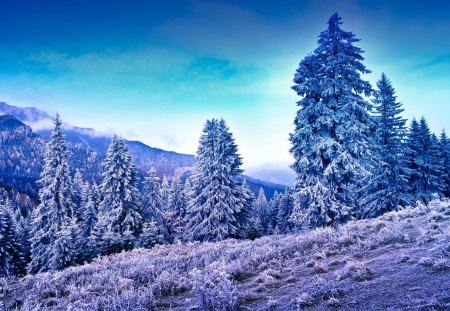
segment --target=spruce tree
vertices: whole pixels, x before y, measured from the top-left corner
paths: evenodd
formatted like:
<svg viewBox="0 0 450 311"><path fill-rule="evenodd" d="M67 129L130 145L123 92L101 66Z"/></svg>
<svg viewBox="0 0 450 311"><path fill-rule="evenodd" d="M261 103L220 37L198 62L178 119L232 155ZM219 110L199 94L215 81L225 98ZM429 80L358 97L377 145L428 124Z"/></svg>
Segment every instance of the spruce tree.
<svg viewBox="0 0 450 311"><path fill-rule="evenodd" d="M172 181L170 190L169 203L169 209L172 214L172 230L175 240L183 235L186 228L186 223L187 205L188 203L186 194L184 190L184 187L179 177L175 177Z"/></svg>
<svg viewBox="0 0 450 311"><path fill-rule="evenodd" d="M442 192L445 197L450 198L450 142L446 134L445 130L443 130L440 136L438 144L438 153L437 157L443 161L441 163L442 167L440 179L443 187Z"/></svg>
<svg viewBox="0 0 450 311"><path fill-rule="evenodd" d="M8 247L9 241L7 241L7 237L8 223L7 225L5 218L4 211L1 207L0 210L0 264L0 278L3 277L10 275L11 271L12 260L8 250Z"/></svg>
<svg viewBox="0 0 450 311"><path fill-rule="evenodd" d="M23 275L26 271L24 264L24 259L21 252L21 247L19 243L16 221L13 212L9 199L0 205L0 276L15 275Z"/></svg>
<svg viewBox="0 0 450 311"><path fill-rule="evenodd" d="M144 220L141 208L141 199L137 187L137 172L124 141L116 136L114 136L110 145L105 159L102 165L104 169L101 190L102 200L100 204L100 213L99 218L103 219L97 222L103 227L98 228L106 233L104 242L106 243L104 248L108 254L130 249L130 243L129 239L137 239L142 229ZM104 224L108 224L107 228Z"/></svg>
<svg viewBox="0 0 450 311"><path fill-rule="evenodd" d="M411 125L407 143L407 150L406 154L409 168L411 173L409 178L410 190L414 200L426 204L430 202L434 193L440 194L442 191L442 186L439 179L440 166L436 164L433 157L431 132L425 119L422 116L420 123L413 119Z"/></svg>
<svg viewBox="0 0 450 311"><path fill-rule="evenodd" d="M380 80L377 83L378 89L374 93L375 120L377 125L375 145L376 145L376 159L373 174L364 180L365 185L362 189L362 204L363 208L361 216L365 218L375 217L387 212L395 210L413 204L414 200L410 194L408 182L409 172L406 159L403 152L405 148L404 143L406 136L406 120L399 115L403 112L400 103L396 101L395 91L391 83L383 72Z"/></svg>
<svg viewBox="0 0 450 311"><path fill-rule="evenodd" d="M170 186L168 181L166 175L164 175L162 180L160 189L162 206L162 210L164 211L168 211L170 202L169 203L170 197Z"/></svg>
<svg viewBox="0 0 450 311"><path fill-rule="evenodd" d="M257 216L255 212L254 207L255 195L250 189L247 183L246 179L244 179L240 187L241 198L243 206L241 210L237 215L237 221L239 225L238 232L238 237L243 238L255 238L261 235L261 225Z"/></svg>
<svg viewBox="0 0 450 311"><path fill-rule="evenodd" d="M352 32L341 30L341 17L336 13L328 20L328 28L320 33L316 50L302 60L294 78L295 85L292 87L302 99L297 103L300 108L295 119L295 131L290 137L292 145L291 151L295 160L292 167L297 174L295 190L302 217L293 217L292 221L302 221L294 225L298 227L317 227L342 223L351 218L356 204L354 190L358 180L368 174L366 165L367 159L371 157L369 143L370 131L373 126L372 117L369 113L372 105L362 96L369 96L372 90L369 82L362 80L361 75L371 72L363 65L362 50L353 44L359 41Z"/></svg>
<svg viewBox="0 0 450 311"><path fill-rule="evenodd" d="M144 224L143 230L139 238L139 246L145 248L150 248L157 244L162 244L164 241L164 237L160 234L160 230L158 224L154 221L146 221Z"/></svg>
<svg viewBox="0 0 450 311"><path fill-rule="evenodd" d="M244 207L244 200L242 196L241 189L234 179L241 172L240 165L241 159L237 151L237 146L228 128L223 120L211 119L206 122L197 152L197 159L191 181L192 185L191 198L188 209L189 219L187 238L191 240L210 241L215 241L238 236L240 226L237 219Z"/></svg>
<svg viewBox="0 0 450 311"><path fill-rule="evenodd" d="M258 195L254 203L254 209L257 214L258 214L262 228L262 232L265 236L266 235L271 233L271 213L268 201L267 200L263 188L260 188L259 191Z"/></svg>
<svg viewBox="0 0 450 311"><path fill-rule="evenodd" d="M94 182L88 191L87 199L83 209L82 226L82 235L84 239L88 239L97 221L97 216L99 209L101 199L98 187Z"/></svg>
<svg viewBox="0 0 450 311"><path fill-rule="evenodd" d="M272 230L275 230L277 228L278 216L280 206L281 196L278 192L279 191L275 191L273 196L269 202L270 210L270 218L271 226Z"/></svg>
<svg viewBox="0 0 450 311"><path fill-rule="evenodd" d="M157 177L155 168L151 167L147 175L144 179L143 190L143 213L146 223L153 222L157 224L159 233L158 234L162 236L164 241L168 241L170 237L169 236L166 220L162 211L163 207L163 202L161 198L161 195L159 178ZM149 227L149 224L146 225Z"/></svg>
<svg viewBox="0 0 450 311"><path fill-rule="evenodd" d="M294 218L292 216L294 212L295 201L294 198L294 191L290 187L286 186L284 194L281 194L279 210L277 219L277 223L278 233L285 234L291 231L295 226L295 224L302 223Z"/></svg>
<svg viewBox="0 0 450 311"><path fill-rule="evenodd" d="M76 207L75 212L77 218L81 223L84 212L84 206L86 202L87 196L87 188L82 175L79 169L76 169L75 174L73 180L73 185L74 203Z"/></svg>
<svg viewBox="0 0 450 311"><path fill-rule="evenodd" d="M32 258L28 269L30 273L35 273L63 269L68 265L77 261L78 253L78 241L74 239L78 235L77 231L79 230L75 221L75 205L73 200L72 185L72 181L69 174L68 157L68 149L61 130L61 122L58 114L55 121L55 128L51 134L50 140L47 145L44 168L39 181L41 187L39 191L40 203L34 211L32 217L31 248ZM60 238L68 227L72 233L67 239L67 245L72 246L68 248L62 248Z"/></svg>

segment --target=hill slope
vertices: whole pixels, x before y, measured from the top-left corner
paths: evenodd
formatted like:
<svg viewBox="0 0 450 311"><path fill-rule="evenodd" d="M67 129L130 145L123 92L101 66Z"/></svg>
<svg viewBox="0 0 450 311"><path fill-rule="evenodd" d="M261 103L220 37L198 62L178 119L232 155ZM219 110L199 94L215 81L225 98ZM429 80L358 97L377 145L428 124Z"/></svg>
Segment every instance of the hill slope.
<svg viewBox="0 0 450 311"><path fill-rule="evenodd" d="M294 310L306 308L313 310L324 310L336 308L340 310L448 310L450 306L450 201L434 202L428 207L422 206L412 209L387 214L377 219L351 222L337 229L326 228L297 235L273 236L251 241L228 240L216 243L159 246L149 250L141 249L97 259L93 263L59 272L29 276L19 280L1 280L0 301L4 310L14 309L14 305L22 305L21 310L159 310Z"/></svg>

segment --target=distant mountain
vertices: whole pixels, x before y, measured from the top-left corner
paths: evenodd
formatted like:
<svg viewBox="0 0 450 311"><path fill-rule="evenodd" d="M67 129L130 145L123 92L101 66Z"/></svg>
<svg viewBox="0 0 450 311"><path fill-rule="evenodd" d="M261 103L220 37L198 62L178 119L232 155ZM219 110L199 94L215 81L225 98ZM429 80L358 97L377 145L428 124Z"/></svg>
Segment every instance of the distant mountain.
<svg viewBox="0 0 450 311"><path fill-rule="evenodd" d="M126 141L128 147L138 169L144 172L148 170L151 166L155 166L158 175L173 175L178 167L191 166L195 163L195 157L192 155L182 154L151 147L139 141ZM87 149L95 152L101 156L105 155L111 140L111 136L99 133L90 128L81 128L66 124L63 124L64 133L68 142L72 148L81 149ZM18 107L9 105L0 101L0 115L12 115L24 123L35 129L35 132L46 139L49 139L53 125L54 118L44 111L38 109L33 107Z"/></svg>
<svg viewBox="0 0 450 311"><path fill-rule="evenodd" d="M13 183L19 188L24 188L27 182L34 185L39 176L41 168L45 146L45 141L49 139L53 125L54 117L39 109L32 107L15 107L0 101L0 135L6 143L2 142L0 149L0 173L5 183ZM101 163L104 158L111 140L110 136L98 133L94 129L77 127L63 123L63 129L71 151L69 160L72 169L79 168L87 179L100 181ZM151 165L155 167L159 176L188 175L191 170L191 166L195 163L195 155L183 154L151 147L139 141L126 141L135 164L142 177ZM274 191L283 192L285 187L275 182L267 182L247 176L241 176L246 179L251 190L257 194L261 186L264 190L268 199L272 198Z"/></svg>
<svg viewBox="0 0 450 311"><path fill-rule="evenodd" d="M0 185L11 186L24 190L27 184L34 186L42 168L45 144L45 140L37 134L33 133L31 128L20 121L13 116L9 115L2 115L0 118Z"/></svg>
<svg viewBox="0 0 450 311"><path fill-rule="evenodd" d="M265 165L261 166L247 170L247 174L257 179L263 180L277 184L288 185L293 185L295 178L295 174L293 170L288 167L288 165L283 166L281 165L273 166L275 165Z"/></svg>

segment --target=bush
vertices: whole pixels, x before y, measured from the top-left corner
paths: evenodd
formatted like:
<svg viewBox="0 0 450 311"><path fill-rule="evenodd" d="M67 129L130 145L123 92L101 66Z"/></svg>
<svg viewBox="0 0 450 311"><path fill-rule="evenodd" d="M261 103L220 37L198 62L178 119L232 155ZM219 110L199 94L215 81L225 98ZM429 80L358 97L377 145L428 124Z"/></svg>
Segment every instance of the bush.
<svg viewBox="0 0 450 311"><path fill-rule="evenodd" d="M202 310L218 310L227 311L236 310L238 306L238 296L237 289L230 279L228 274L224 270L224 265L214 265L202 271L195 269L191 272L192 282L192 288L196 295L199 306Z"/></svg>

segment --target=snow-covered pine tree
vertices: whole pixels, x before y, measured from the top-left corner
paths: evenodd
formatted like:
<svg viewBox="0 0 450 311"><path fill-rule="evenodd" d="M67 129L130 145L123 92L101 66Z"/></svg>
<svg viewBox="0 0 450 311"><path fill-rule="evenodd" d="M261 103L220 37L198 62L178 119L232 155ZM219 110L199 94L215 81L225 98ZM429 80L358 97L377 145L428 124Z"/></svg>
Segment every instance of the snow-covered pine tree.
<svg viewBox="0 0 450 311"><path fill-rule="evenodd" d="M442 169L440 179L443 187L442 192L445 197L450 198L450 142L446 134L445 130L443 130L440 136L438 146L438 158L442 159Z"/></svg>
<svg viewBox="0 0 450 311"><path fill-rule="evenodd" d="M427 205L431 201L433 193L441 193L442 189L439 180L439 171L440 167L436 165L432 155L432 148L431 133L425 118L422 117L419 124L416 119L413 118L408 136L406 157L407 155L408 166L411 172L409 180L410 190L415 201L419 201Z"/></svg>
<svg viewBox="0 0 450 311"><path fill-rule="evenodd" d="M155 222L155 221L151 220L150 221L146 221L144 224L143 230L139 238L138 246L145 248L150 248L157 244L161 244L164 243L164 238L160 233L159 225Z"/></svg>
<svg viewBox="0 0 450 311"><path fill-rule="evenodd" d="M83 213L81 229L81 234L85 245L82 256L84 261L88 261L94 257L97 252L97 242L101 242L101 238L96 242L97 237L94 233L98 219L98 216L101 199L98 187L94 182L88 191L87 198L83 209Z"/></svg>
<svg viewBox="0 0 450 311"><path fill-rule="evenodd" d="M171 188L167 178L166 175L164 175L162 180L160 190L162 206L162 210L165 211L169 211L170 199L170 192Z"/></svg>
<svg viewBox="0 0 450 311"><path fill-rule="evenodd" d="M99 228L106 231L109 239L105 239L106 244L104 248L107 254L118 252L125 249L130 249L129 242L130 237L129 232L137 239L142 229L144 219L142 214L140 193L137 188L137 172L129 154L128 149L123 140L116 136L114 136L107 152L106 158L102 164L104 168L101 190L102 200L100 204L100 213L99 217L103 220L96 222L101 225L110 224L109 228Z"/></svg>
<svg viewBox="0 0 450 311"><path fill-rule="evenodd" d="M168 231L167 224L162 211L163 207L163 203L161 197L159 177L157 177L155 168L151 167L147 175L144 179L143 188L143 214L146 222L154 222L158 225L159 235L163 236L163 241L168 241L170 237ZM149 224L146 225L149 227Z"/></svg>
<svg viewBox="0 0 450 311"><path fill-rule="evenodd" d="M378 89L374 93L375 120L377 123L376 138L375 142L376 146L376 159L373 174L365 178L361 192L362 196L361 201L363 208L361 215L364 218L376 217L386 212L392 211L413 204L414 200L411 196L408 183L409 171L404 152L405 147L404 142L406 138L406 120L399 115L403 112L400 103L396 101L395 90L387 76L383 73L380 79L377 83Z"/></svg>
<svg viewBox="0 0 450 311"><path fill-rule="evenodd" d="M183 235L186 228L186 217L188 200L185 192L184 187L179 177L175 177L172 181L170 191L169 202L168 206L172 214L172 232L173 236L170 240L175 240L179 239Z"/></svg>
<svg viewBox="0 0 450 311"><path fill-rule="evenodd" d="M292 145L291 151L295 160L292 167L297 174L295 187L302 217L292 217L293 221L300 221L304 223L295 223L296 227L316 227L341 223L351 218L355 206L354 189L357 180L367 175L366 162L370 155L369 137L374 118L369 114L372 105L362 97L370 95L372 90L370 83L362 79L360 75L371 72L363 65L362 50L353 44L359 41L352 32L341 30L341 17L336 13L328 20L328 28L320 33L316 50L302 60L295 75L293 88L302 99L297 103L300 108L294 121L295 129L290 138Z"/></svg>
<svg viewBox="0 0 450 311"><path fill-rule="evenodd" d="M192 183L191 200L188 207L189 219L187 238L191 240L210 241L215 241L238 236L239 232L238 214L244 209L244 203L240 186L236 183L235 178L241 171L240 167L241 159L237 151L237 146L228 128L223 120L207 120L201 136L197 153L197 159L191 181Z"/></svg>
<svg viewBox="0 0 450 311"><path fill-rule="evenodd" d="M1 241L0 248L0 277L4 277L10 275L12 268L11 270L12 260L10 254L9 255L7 244L8 246L8 241L6 241L7 237L7 234L8 226L6 222L3 208L0 207L0 243Z"/></svg>
<svg viewBox="0 0 450 311"><path fill-rule="evenodd" d="M82 174L79 169L76 169L73 180L73 192L75 207L76 205L75 212L76 216L79 222L81 223L84 212L84 206L86 202L87 196L87 190L88 190Z"/></svg>
<svg viewBox="0 0 450 311"><path fill-rule="evenodd" d="M277 192L279 191L275 191L273 196L270 200L269 202L270 210L270 216L271 226L272 230L275 230L277 228L278 216L281 198L281 195Z"/></svg>
<svg viewBox="0 0 450 311"><path fill-rule="evenodd" d="M266 198L265 193L263 188L260 188L258 194L258 195L254 203L254 207L255 213L257 213L259 217L262 229L262 231L263 235L267 235L271 233L272 233L271 226L271 213L269 204Z"/></svg>
<svg viewBox="0 0 450 311"><path fill-rule="evenodd" d="M6 201L0 205L0 276L15 275L22 275L26 273L26 268L24 265L24 260L21 253L21 248L19 242L16 222L12 208L9 199L6 199Z"/></svg>
<svg viewBox="0 0 450 311"><path fill-rule="evenodd" d="M76 262L78 255L78 241L74 239L79 229L74 221L76 216L74 211L76 207L73 200L72 185L72 181L69 174L68 155L68 150L61 129L61 121L58 114L55 120L55 128L52 132L50 139L47 145L44 168L39 181L41 187L39 191L40 203L33 212L32 219L31 248L32 258L28 267L29 273L36 273L65 268L65 264ZM72 233L67 243L71 248L62 248L59 239L62 235L61 230L65 230L69 227Z"/></svg>
<svg viewBox="0 0 450 311"><path fill-rule="evenodd" d="M17 240L20 248L22 263L23 274L26 274L27 270L27 267L31 260L31 214L26 217L24 217L20 214L18 218L17 225Z"/></svg>
<svg viewBox="0 0 450 311"><path fill-rule="evenodd" d="M239 225L238 234L239 238L255 238L261 236L262 230L258 215L256 215L254 208L255 197L254 193L250 189L247 183L246 179L244 179L241 185L241 193L243 204L243 209L237 215L237 220Z"/></svg>
<svg viewBox="0 0 450 311"><path fill-rule="evenodd" d="M286 185L285 192L281 194L279 210L277 218L278 219L277 224L277 233L284 234L290 232L296 224L301 222L291 220L292 215L294 211L295 202L293 189Z"/></svg>

